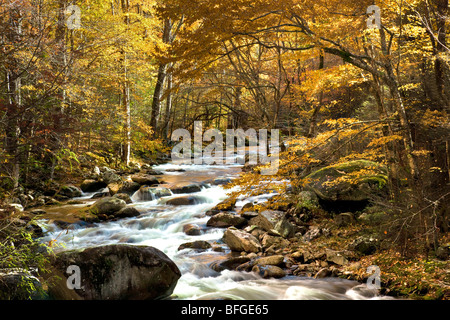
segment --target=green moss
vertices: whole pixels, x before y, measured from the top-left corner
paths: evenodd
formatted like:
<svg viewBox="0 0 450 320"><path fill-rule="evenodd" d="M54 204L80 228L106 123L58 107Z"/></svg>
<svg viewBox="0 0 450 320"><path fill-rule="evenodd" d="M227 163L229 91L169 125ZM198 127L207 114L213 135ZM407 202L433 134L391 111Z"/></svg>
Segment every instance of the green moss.
<svg viewBox="0 0 450 320"><path fill-rule="evenodd" d="M382 174L366 176L362 178L375 178L376 181L383 180L387 180L387 176L388 172L386 166L372 161L362 160L354 160L356 161L347 162L325 167L314 172L307 177L311 179L323 178L329 176L336 178L352 172L358 171L364 169L373 169Z"/></svg>
<svg viewBox="0 0 450 320"><path fill-rule="evenodd" d="M318 170L312 173L305 178L305 188L313 191L323 200L328 200L335 201L339 200L346 201L360 201L367 200L368 195L372 192L378 190L383 190L388 184L387 168L383 165L375 162L364 160L356 160L326 167Z"/></svg>

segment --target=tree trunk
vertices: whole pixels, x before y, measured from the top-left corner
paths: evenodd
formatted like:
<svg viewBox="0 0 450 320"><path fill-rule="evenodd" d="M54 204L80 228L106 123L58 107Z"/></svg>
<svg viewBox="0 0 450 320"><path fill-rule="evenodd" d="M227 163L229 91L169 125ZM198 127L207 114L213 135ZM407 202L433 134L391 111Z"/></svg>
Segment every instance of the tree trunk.
<svg viewBox="0 0 450 320"><path fill-rule="evenodd" d="M150 126L153 128L155 136L158 132L158 121L160 113L161 98L164 86L164 82L166 77L167 64L161 61L159 65L157 79L153 96L152 104L151 109L151 115ZM163 42L167 44L171 43L172 39L172 23L170 19L166 19L164 22Z"/></svg>
<svg viewBox="0 0 450 320"><path fill-rule="evenodd" d="M131 116L130 93L130 86L128 78L127 61L127 55L125 51L124 56L124 76L123 99L123 103L125 115L124 138L124 146L122 156L122 161L128 166L130 161L131 151Z"/></svg>
<svg viewBox="0 0 450 320"><path fill-rule="evenodd" d="M10 67L6 69L5 73L6 81L6 94L7 98L6 115L5 142L5 149L9 165L8 166L9 175L12 182L13 187L16 188L19 186L20 174L20 150L19 141L21 133L19 122L21 115L22 100L21 93L21 88L22 84L21 79L15 70L19 69L17 59L11 58L8 64ZM9 19L12 31L5 35L6 42L15 46L19 45L21 40L22 28L22 13L18 6L11 11Z"/></svg>
<svg viewBox="0 0 450 320"><path fill-rule="evenodd" d="M169 123L170 115L172 108L172 104L173 98L172 91L171 93L173 83L172 82L173 80L172 73L169 71L172 66L169 63L168 69L169 69L167 73L167 80L166 93L167 91L166 100L166 106L161 133L167 141L169 138Z"/></svg>
<svg viewBox="0 0 450 320"><path fill-rule="evenodd" d="M313 138L315 135L317 125L317 121L318 115L322 106L323 96L323 91L322 89L319 95L319 99L318 103L315 107L312 116L311 116L309 129L307 135L308 138ZM319 66L318 70L322 70L324 67L324 54L322 53L321 52Z"/></svg>
<svg viewBox="0 0 450 320"><path fill-rule="evenodd" d="M123 85L123 104L125 116L124 135L124 139L122 151L121 155L122 161L128 166L130 161L131 151L131 116L130 93L130 83L128 75L128 62L126 48L122 48L123 60L123 70L124 74ZM129 13L129 0L122 0L122 9L124 13ZM127 29L130 22L127 14L124 19L124 23L127 25Z"/></svg>

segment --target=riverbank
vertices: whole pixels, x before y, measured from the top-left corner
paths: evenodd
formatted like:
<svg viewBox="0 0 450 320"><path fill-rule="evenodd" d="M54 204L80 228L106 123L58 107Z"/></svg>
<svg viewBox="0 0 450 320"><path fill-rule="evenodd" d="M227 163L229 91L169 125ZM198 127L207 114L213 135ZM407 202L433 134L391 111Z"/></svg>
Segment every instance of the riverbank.
<svg viewBox="0 0 450 320"><path fill-rule="evenodd" d="M380 271L380 294L409 299L449 299L448 256L446 261L431 257L403 258L390 245L388 238L379 238L380 208L369 207L357 212L332 213L323 209L312 191L304 191L299 194L293 193L289 187L282 199L260 203L256 206L244 198L240 199L227 198L215 207L206 211L200 208L173 226L182 230L191 241L182 243L175 254L181 261L193 254L212 251L195 260L202 274L217 274L225 270L253 273L263 279L273 279L289 277L317 279L340 278L366 283L371 275L367 271L368 266L377 266ZM117 233L113 238L130 243L143 240L140 230L179 220L180 213L184 216L183 210L189 211L204 199L200 191L215 184L226 184L230 179L207 179L208 175L203 172L189 173L185 169L159 166L165 170L165 175L148 165L141 165L133 169L122 171L113 170L106 167L95 169L88 175L71 181L63 197L37 198L39 204L43 198L47 203L43 206L37 207L33 204L13 217L23 226L28 226L34 219L45 219L60 228L50 240L56 242L67 236L68 241L77 235L65 235L78 228L87 228L93 223L100 223L100 227L93 229L91 238L99 237L110 232L100 228L102 223L109 223L112 230ZM174 214L145 213L149 210L137 212L144 217L137 221L133 220L126 222L132 229L121 232L114 223L125 217L117 214L127 207L124 195L136 197L138 201L155 199L172 194L170 205L179 208ZM119 207L100 213L91 209L99 207L100 199L113 200ZM95 190L89 197L70 199L79 194L76 189ZM217 229L224 231L222 239L214 240L214 235L207 235ZM33 230L35 236L42 236L42 230L35 226ZM99 186L107 187L108 191L97 190ZM264 194L266 200L272 198L272 194ZM167 210L163 201L159 210ZM195 176L197 184L189 184ZM440 239L440 243L448 243L448 239ZM150 182L158 187L147 187ZM161 236L167 234L162 227ZM21 211L19 205L13 210ZM99 241L109 241L106 237ZM87 201L91 204L83 206Z"/></svg>
<svg viewBox="0 0 450 320"><path fill-rule="evenodd" d="M273 211L268 207L259 209L259 219L249 223L256 223L261 227L269 221L275 215L288 216L291 224L296 231L294 236L282 238L280 232L286 231L286 225L280 228L280 219L271 222L275 229L266 233L253 225L243 229L256 237L262 245L260 256L254 261L241 264L245 259L230 258L228 265L232 265L233 259L239 262L234 264L234 270L252 270L268 277L277 276L276 271L261 268L258 261L264 260L264 265L274 265L281 266L282 271L279 276L291 275L316 278L335 277L367 283L373 271L369 272L368 268L375 266L380 270L380 294L405 299L434 300L448 300L450 296L450 279L448 255L426 257L419 255L412 257L405 257L395 250L388 239L380 239L373 225L364 220L371 208L358 213L333 214L322 209L315 211L313 218L306 223L295 223L299 217L295 212L298 202L293 201L288 204L292 209L284 214L279 211ZM448 243L448 238L439 239L441 243ZM250 256L246 253L241 253L240 258ZM245 216L253 213L245 212L239 214ZM276 260L280 256L284 258Z"/></svg>

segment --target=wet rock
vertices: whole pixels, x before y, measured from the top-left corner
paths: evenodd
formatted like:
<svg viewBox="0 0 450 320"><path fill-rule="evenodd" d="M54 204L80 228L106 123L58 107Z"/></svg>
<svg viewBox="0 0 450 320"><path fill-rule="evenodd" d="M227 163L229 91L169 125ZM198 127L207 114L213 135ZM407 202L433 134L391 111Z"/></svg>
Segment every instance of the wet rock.
<svg viewBox="0 0 450 320"><path fill-rule="evenodd" d="M208 220L206 225L209 227L223 228L227 228L232 226L237 228L241 228L245 226L247 223L247 219L241 217L234 214L223 212L213 216Z"/></svg>
<svg viewBox="0 0 450 320"><path fill-rule="evenodd" d="M170 196L172 195L171 191L167 188L163 187L157 187L141 186L137 192L132 196L132 200L137 201L150 201L164 197Z"/></svg>
<svg viewBox="0 0 450 320"><path fill-rule="evenodd" d="M186 172L186 170L184 169L178 168L175 168L171 169L167 169L164 171L169 172Z"/></svg>
<svg viewBox="0 0 450 320"><path fill-rule="evenodd" d="M264 257L257 257L255 253L252 253L246 256L252 259L252 260L240 265L235 269L238 271L247 271L247 272L251 271L253 267L257 265L257 266L262 267L270 265L276 266L280 266L281 267L284 263L284 257L281 255L276 255ZM251 254L255 255L251 257Z"/></svg>
<svg viewBox="0 0 450 320"><path fill-rule="evenodd" d="M183 196L179 197L170 199L165 202L168 205L179 206L190 205L194 205L204 203L204 199L202 198L197 197L193 196Z"/></svg>
<svg viewBox="0 0 450 320"><path fill-rule="evenodd" d="M91 179L85 179L80 186L80 189L84 192L95 192L102 189L106 187L108 185L104 182Z"/></svg>
<svg viewBox="0 0 450 320"><path fill-rule="evenodd" d="M234 228L228 228L225 232L223 236L223 240L229 247L233 251L257 252L260 252L262 249L260 242L253 236L243 231L238 230Z"/></svg>
<svg viewBox="0 0 450 320"><path fill-rule="evenodd" d="M141 185L146 185L150 186L152 185L156 185L160 183L156 177L151 175L145 174L137 174L131 176L131 180Z"/></svg>
<svg viewBox="0 0 450 320"><path fill-rule="evenodd" d="M49 283L49 293L52 299L59 300L79 299L92 300L138 300L161 299L171 295L181 274L175 263L162 252L155 248L147 246L121 245L110 245L62 252L53 257L49 267L50 273L45 273L46 277L57 276L61 279ZM81 285L79 289L70 290L67 286L67 268L71 265L79 266L81 275Z"/></svg>
<svg viewBox="0 0 450 320"><path fill-rule="evenodd" d="M117 191L117 193L124 193L130 195L128 196L132 196L141 186L137 183L133 181L124 181L120 186Z"/></svg>
<svg viewBox="0 0 450 320"><path fill-rule="evenodd" d="M59 192L59 196L60 195L70 198L79 197L83 194L82 193L81 189L75 186L71 185L64 185Z"/></svg>
<svg viewBox="0 0 450 320"><path fill-rule="evenodd" d="M220 272L224 270L233 270L237 269L240 265L244 264L250 261L250 258L246 256L240 256L238 257L233 257L217 262L211 264L211 268L216 271Z"/></svg>
<svg viewBox="0 0 450 320"><path fill-rule="evenodd" d="M126 207L122 209L121 209L113 214L114 218L124 218L135 217L140 215L140 213L136 208L132 207Z"/></svg>
<svg viewBox="0 0 450 320"><path fill-rule="evenodd" d="M272 265L268 265L264 266L257 265L252 268L252 272L258 273L261 276L266 279L271 278L282 278L286 276L286 272L282 269L276 266Z"/></svg>
<svg viewBox="0 0 450 320"><path fill-rule="evenodd" d="M221 212L219 209L213 209L215 208L211 209L205 212L205 215L209 216L213 216Z"/></svg>
<svg viewBox="0 0 450 320"><path fill-rule="evenodd" d="M111 196L109 191L105 192L98 192L94 194L91 198L92 199L97 199L106 197L110 197Z"/></svg>
<svg viewBox="0 0 450 320"><path fill-rule="evenodd" d="M59 228L64 230L66 229L70 229L72 227L73 223L61 220L54 220L53 223Z"/></svg>
<svg viewBox="0 0 450 320"><path fill-rule="evenodd" d="M129 195L125 193L118 193L113 196L114 197L120 199L124 201L125 201L126 204L128 204L132 203L132 201Z"/></svg>
<svg viewBox="0 0 450 320"><path fill-rule="evenodd" d="M199 184L190 184L188 185L170 188L173 194L178 194L193 193L200 192L202 188L201 187Z"/></svg>
<svg viewBox="0 0 450 320"><path fill-rule="evenodd" d="M183 232L187 235L195 236L200 235L201 235L201 229L198 225L194 224L187 224L183 226Z"/></svg>
<svg viewBox="0 0 450 320"><path fill-rule="evenodd" d="M191 242L189 242L181 244L178 248L178 251L185 249L186 249L207 250L213 247L211 245L209 242L201 240L197 241Z"/></svg>
<svg viewBox="0 0 450 320"><path fill-rule="evenodd" d="M228 178L218 178L214 179L211 183L213 185L225 185L232 182L232 179Z"/></svg>
<svg viewBox="0 0 450 320"><path fill-rule="evenodd" d="M106 215L110 215L126 207L126 203L122 200L117 198L111 197L105 197L95 202L90 209L90 212L97 215L105 214Z"/></svg>
<svg viewBox="0 0 450 320"><path fill-rule="evenodd" d="M149 168L142 166L141 168L144 172L145 174L150 175L163 175L163 172L155 170L151 168Z"/></svg>

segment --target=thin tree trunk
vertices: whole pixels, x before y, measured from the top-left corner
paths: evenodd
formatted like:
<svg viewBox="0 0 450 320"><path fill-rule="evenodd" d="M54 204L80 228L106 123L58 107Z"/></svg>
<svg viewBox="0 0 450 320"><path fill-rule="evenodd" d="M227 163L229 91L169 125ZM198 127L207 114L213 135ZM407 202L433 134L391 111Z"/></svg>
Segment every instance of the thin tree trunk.
<svg viewBox="0 0 450 320"><path fill-rule="evenodd" d="M124 47L123 52L123 69L124 73L123 88L123 104L125 116L124 135L124 139L122 153L122 160L127 167L130 163L131 151L131 114L130 91L130 82L128 72L128 59L126 50ZM129 13L129 0L122 0L122 9L124 13ZM130 22L127 14L124 19L127 29Z"/></svg>
<svg viewBox="0 0 450 320"><path fill-rule="evenodd" d="M160 115L161 103L161 98L164 86L164 82L166 77L167 64L162 62L159 65L157 79L153 96L152 104L151 109L151 115L150 126L153 128L155 136L158 132L158 120ZM163 41L165 43L170 43L172 39L171 28L172 30L172 23L170 19L166 19L164 22Z"/></svg>
<svg viewBox="0 0 450 320"><path fill-rule="evenodd" d="M166 107L163 124L164 132L163 134L166 140L169 139L169 122L171 110L172 110L173 98L172 91L171 93L173 82L173 77L171 72L168 72L167 77L167 89L166 87L167 92L166 103ZM171 66L169 64L169 70Z"/></svg>
<svg viewBox="0 0 450 320"><path fill-rule="evenodd" d="M21 115L22 100L21 93L21 88L22 84L21 79L14 71L17 67L18 62L14 59L10 62L11 68L8 68L5 73L6 81L6 90L7 98L6 117L5 140L5 151L8 156L9 170L9 174L13 187L16 188L19 186L20 174L20 159L19 140L21 133L21 129L19 125L19 119ZM22 13L18 7L11 11L10 20L11 32L5 35L7 43L15 45L21 41L22 25Z"/></svg>
<svg viewBox="0 0 450 320"><path fill-rule="evenodd" d="M130 92L130 88L128 76L127 63L127 55L125 51L124 56L124 76L123 99L123 103L125 114L125 137L124 146L122 156L122 161L128 166L130 161L131 153L131 115Z"/></svg>
<svg viewBox="0 0 450 320"><path fill-rule="evenodd" d="M319 95L319 99L318 103L314 109L312 116L311 115L309 130L307 134L307 137L311 138L315 136L316 129L317 125L317 121L318 115L322 107L323 97L323 91L322 89ZM324 54L322 53L321 52L319 66L318 70L322 70L324 67Z"/></svg>

